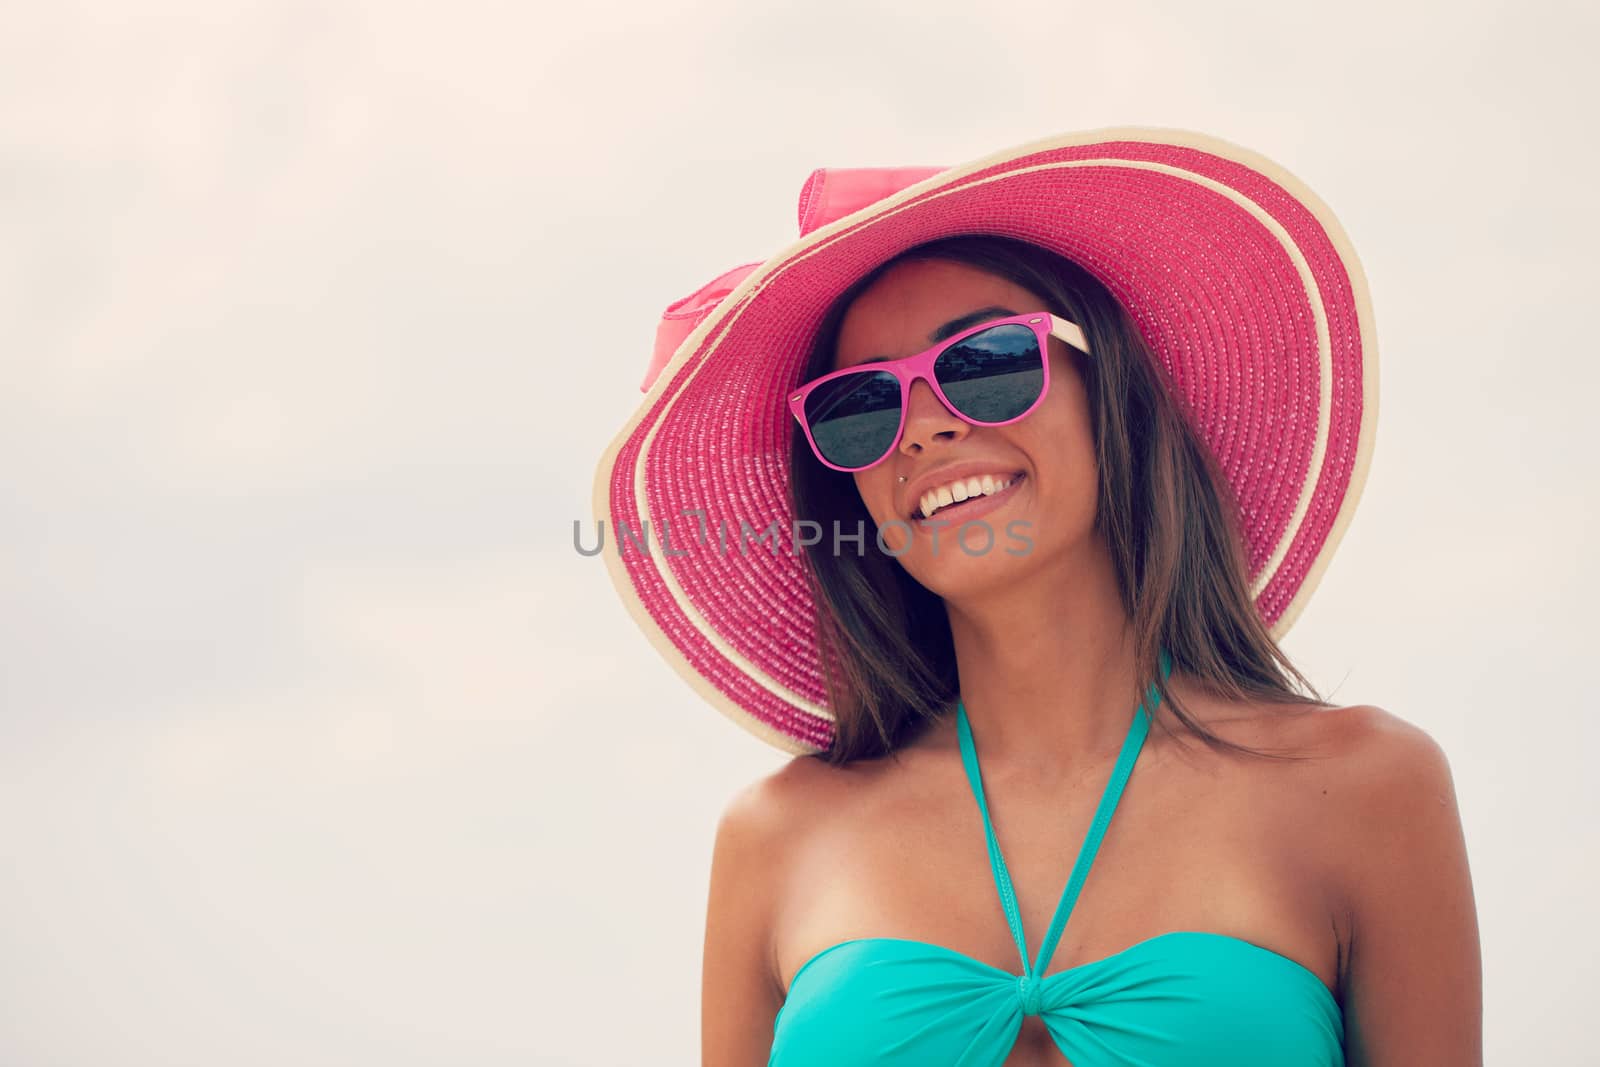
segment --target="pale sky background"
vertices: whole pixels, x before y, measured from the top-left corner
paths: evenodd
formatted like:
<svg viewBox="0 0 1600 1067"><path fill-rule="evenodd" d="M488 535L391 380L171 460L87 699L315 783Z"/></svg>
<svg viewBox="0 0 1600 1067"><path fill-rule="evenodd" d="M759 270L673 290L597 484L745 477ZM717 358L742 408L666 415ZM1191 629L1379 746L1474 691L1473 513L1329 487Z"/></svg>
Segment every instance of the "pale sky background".
<svg viewBox="0 0 1600 1067"><path fill-rule="evenodd" d="M1593 663L1597 475L1591 399L1600 383L1591 322L1596 284L1594 6L1526 3L827 3L811 5L260 3L11 3L0 23L0 638L0 1066L9 1067L698 1064L700 950L714 821L733 792L785 760L705 706L654 652L620 605L600 561L573 552L572 520L588 516L594 462L634 407L660 309L729 266L766 257L794 237L796 193L813 166L949 164L1069 130L1125 125L1193 127L1263 152L1307 183L1340 217L1369 274L1381 353L1381 418L1371 476L1352 528L1285 648L1338 703L1375 703L1429 731L1451 758L1483 925L1488 1063L1592 1064L1597 958Z"/></svg>

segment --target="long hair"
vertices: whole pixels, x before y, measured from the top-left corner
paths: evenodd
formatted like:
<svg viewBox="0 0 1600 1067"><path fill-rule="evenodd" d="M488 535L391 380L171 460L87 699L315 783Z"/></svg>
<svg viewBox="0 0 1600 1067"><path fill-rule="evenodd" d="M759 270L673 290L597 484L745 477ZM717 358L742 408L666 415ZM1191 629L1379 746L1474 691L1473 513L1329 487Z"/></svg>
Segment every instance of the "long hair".
<svg viewBox="0 0 1600 1067"><path fill-rule="evenodd" d="M1214 748L1279 759L1285 757L1220 738L1191 716L1168 691L1157 660L1161 649L1218 697L1329 707L1280 649L1257 614L1249 589L1235 500L1210 451L1183 415L1162 369L1125 309L1101 282L1081 266L1042 247L1006 237L964 234L915 246L863 276L830 306L818 327L801 382L833 370L839 328L851 303L894 264L913 259L954 260L1006 279L1044 298L1047 310L1081 325L1094 357L1068 347L1086 387L1099 474L1095 528L1109 549L1125 610L1131 622L1141 700L1153 685L1178 721ZM814 601L823 677L835 723L833 744L818 756L833 764L890 755L953 706L959 689L953 641L943 600L920 584L886 553L869 551L858 555L809 551L802 559ZM797 425L791 439L790 503L797 519L875 528L850 475L821 465Z"/></svg>

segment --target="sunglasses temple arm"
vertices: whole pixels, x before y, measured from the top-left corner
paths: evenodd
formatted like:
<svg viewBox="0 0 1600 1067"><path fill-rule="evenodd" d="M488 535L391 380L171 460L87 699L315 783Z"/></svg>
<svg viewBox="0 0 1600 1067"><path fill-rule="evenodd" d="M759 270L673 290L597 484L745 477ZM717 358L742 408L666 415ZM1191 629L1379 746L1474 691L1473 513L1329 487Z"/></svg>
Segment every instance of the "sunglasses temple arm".
<svg viewBox="0 0 1600 1067"><path fill-rule="evenodd" d="M1057 338L1087 355L1092 354L1081 328L1075 323L1051 314L1051 335Z"/></svg>

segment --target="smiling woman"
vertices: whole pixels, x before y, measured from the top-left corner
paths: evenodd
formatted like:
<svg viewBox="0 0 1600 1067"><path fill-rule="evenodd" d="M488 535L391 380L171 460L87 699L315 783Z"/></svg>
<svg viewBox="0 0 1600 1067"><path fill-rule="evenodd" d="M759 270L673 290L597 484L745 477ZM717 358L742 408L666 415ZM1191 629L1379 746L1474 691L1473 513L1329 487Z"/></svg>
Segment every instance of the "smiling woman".
<svg viewBox="0 0 1600 1067"><path fill-rule="evenodd" d="M801 242L673 306L641 409L601 461L595 503L616 525L697 510L708 525L777 516L836 533L803 556L722 554L708 538L674 558L607 557L619 590L660 649L717 709L796 759L733 798L717 830L705 941L702 1023L704 1064L864 1064L1459 1064L1480 1062L1477 919L1447 761L1425 732L1378 708L1324 702L1277 644L1308 599L1352 515L1370 455L1376 400L1371 315L1360 267L1331 213L1282 168L1236 146L1187 131L1119 129L1042 141L948 170L816 172L801 196ZM1026 531L1027 551L970 551L974 527ZM876 531L879 551L838 552L840 530Z"/></svg>

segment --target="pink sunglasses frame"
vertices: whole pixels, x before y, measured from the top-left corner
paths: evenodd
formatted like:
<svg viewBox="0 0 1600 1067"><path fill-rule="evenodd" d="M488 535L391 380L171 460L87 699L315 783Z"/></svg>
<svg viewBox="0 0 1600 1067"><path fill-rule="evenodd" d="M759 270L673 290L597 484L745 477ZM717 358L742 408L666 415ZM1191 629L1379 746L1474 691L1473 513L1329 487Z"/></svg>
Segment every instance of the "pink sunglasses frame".
<svg viewBox="0 0 1600 1067"><path fill-rule="evenodd" d="M1048 338L1054 337L1088 355L1092 355L1082 330L1077 324L1046 312L1035 312L986 321L916 354L898 359L860 364L823 375L800 387L788 397L789 409L803 430L814 454L821 463L835 471L854 473L874 467L892 455L903 438L911 385L917 380L924 380L948 410L971 425L996 427L1015 423L1031 414L1043 401L1049 390ZM944 393L933 372L936 360L944 351L979 333L1010 323L1033 328L1043 355L1043 378L1039 395L1026 410L1014 418L997 422L983 422L969 417L958 409ZM841 467L826 459L817 446L805 415L805 399L816 388L838 378L870 372L889 372L900 384L900 421L893 439L880 457L871 463L857 467Z"/></svg>

